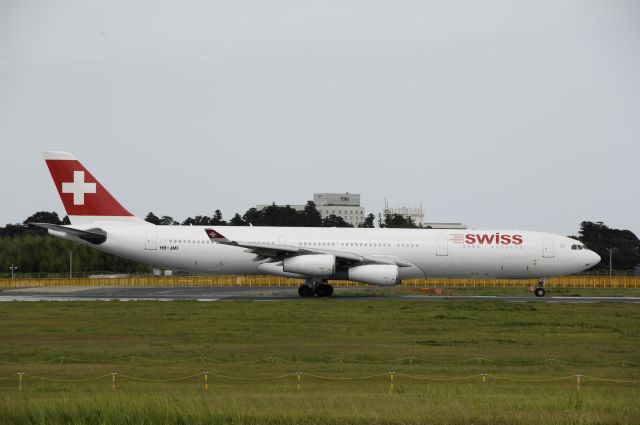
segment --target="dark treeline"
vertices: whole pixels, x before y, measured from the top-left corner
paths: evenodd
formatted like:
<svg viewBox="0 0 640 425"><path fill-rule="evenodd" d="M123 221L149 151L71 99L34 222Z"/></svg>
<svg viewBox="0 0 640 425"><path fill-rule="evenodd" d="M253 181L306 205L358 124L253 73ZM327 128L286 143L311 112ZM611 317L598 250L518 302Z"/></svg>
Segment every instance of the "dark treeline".
<svg viewBox="0 0 640 425"><path fill-rule="evenodd" d="M640 264L640 241L633 232L627 230L613 229L608 227L602 222L593 222L585 221L581 223L578 237L572 236L585 244L586 246L600 255L602 259L595 269L609 269L609 249L613 249L612 258L612 268L618 270L624 270L631 269Z"/></svg>
<svg viewBox="0 0 640 425"><path fill-rule="evenodd" d="M69 251L73 250L73 265L74 273L108 272L117 273L146 273L151 271L149 266L116 257L89 247L48 236L46 230L29 226L30 222L40 222L56 224L70 224L67 217L60 218L56 212L38 212L18 224L8 224L4 227L0 227L0 274L7 275L10 265L18 265L18 273L69 273ZM313 203L309 201L302 212L288 206L283 207L272 205L261 210L252 207L242 215L236 213L228 220L224 220L220 210L215 210L211 216L201 215L190 217L180 223L169 216L158 216L151 212L146 217L146 221L159 225L184 225L249 226L336 227L353 227L341 217L332 215L323 219ZM628 230L613 229L600 222L583 221L580 226L579 235L574 237L596 252L602 257L602 262L595 268L600 269L608 269L609 248L613 248L613 268L619 270L631 269L640 263L640 242L634 233ZM414 228L419 227L409 219L399 215L378 216L378 227L399 228ZM374 227L375 215L370 213L359 227L370 228Z"/></svg>
<svg viewBox="0 0 640 425"><path fill-rule="evenodd" d="M226 225L237 226L277 226L300 227L354 227L339 216L332 215L322 218L313 201L308 201L303 210L299 211L289 206L278 206L274 204L263 209L250 208L242 215L236 213L229 221L225 221L220 210L215 210L212 216L200 215L189 217L180 223L176 221L170 216L159 217L151 211L144 220L157 225L215 225L222 226ZM382 227L416 227L410 219L406 219L402 216L398 216L391 225ZM359 226L364 228L369 227L374 227L375 215L369 214Z"/></svg>
<svg viewBox="0 0 640 425"><path fill-rule="evenodd" d="M56 212L39 212L24 220L22 224L9 224L4 227L0 227L0 275L8 275L11 265L18 266L16 273L46 273L57 274L69 272L69 266L70 250L73 254L73 273L83 274L99 272L120 273L147 273L152 270L149 266L111 255L89 247L54 237L50 237L45 229L38 228L27 225L32 222L58 224L70 224L67 216L61 220Z"/></svg>

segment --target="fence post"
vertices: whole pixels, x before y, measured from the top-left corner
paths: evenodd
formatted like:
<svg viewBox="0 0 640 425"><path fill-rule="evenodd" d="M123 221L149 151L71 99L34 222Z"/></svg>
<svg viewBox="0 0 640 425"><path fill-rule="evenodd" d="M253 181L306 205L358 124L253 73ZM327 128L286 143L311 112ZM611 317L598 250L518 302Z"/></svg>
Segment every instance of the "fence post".
<svg viewBox="0 0 640 425"><path fill-rule="evenodd" d="M112 371L111 373L112 377L112 390L116 391L116 377L117 373L116 371Z"/></svg>
<svg viewBox="0 0 640 425"><path fill-rule="evenodd" d="M481 374L482 378L482 382L483 384L486 383L486 374L487 376L486 372L482 372Z"/></svg>
<svg viewBox="0 0 640 425"><path fill-rule="evenodd" d="M297 372L297 390L299 391L301 388L301 372Z"/></svg>
<svg viewBox="0 0 640 425"><path fill-rule="evenodd" d="M204 386L204 390L207 391L208 391L208 370L204 370L203 372Z"/></svg>
<svg viewBox="0 0 640 425"><path fill-rule="evenodd" d="M389 373L390 377L390 384L389 393L392 393L394 389L394 376L395 372L394 371L390 371Z"/></svg>
<svg viewBox="0 0 640 425"><path fill-rule="evenodd" d="M18 388L19 391L22 391L22 386L23 376L24 372L18 372L18 379L19 383Z"/></svg>
<svg viewBox="0 0 640 425"><path fill-rule="evenodd" d="M576 375L576 387L578 392L580 390L580 386L581 376L582 376L580 372L577 372Z"/></svg>

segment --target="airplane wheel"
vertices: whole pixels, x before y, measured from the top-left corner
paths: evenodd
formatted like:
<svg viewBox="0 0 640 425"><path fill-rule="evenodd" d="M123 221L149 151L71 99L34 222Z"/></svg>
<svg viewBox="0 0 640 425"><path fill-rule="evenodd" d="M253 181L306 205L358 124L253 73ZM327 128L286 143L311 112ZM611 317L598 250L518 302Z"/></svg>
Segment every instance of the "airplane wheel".
<svg viewBox="0 0 640 425"><path fill-rule="evenodd" d="M536 288L534 292L537 297L542 297L544 296L546 292L544 288L539 287L537 288Z"/></svg>
<svg viewBox="0 0 640 425"><path fill-rule="evenodd" d="M317 287L316 292L319 298L320 297L327 297L332 295L333 293L333 287L330 285L324 284Z"/></svg>
<svg viewBox="0 0 640 425"><path fill-rule="evenodd" d="M314 292L313 292L312 288L306 285L301 285L298 289L298 294L302 297L309 297L313 296Z"/></svg>

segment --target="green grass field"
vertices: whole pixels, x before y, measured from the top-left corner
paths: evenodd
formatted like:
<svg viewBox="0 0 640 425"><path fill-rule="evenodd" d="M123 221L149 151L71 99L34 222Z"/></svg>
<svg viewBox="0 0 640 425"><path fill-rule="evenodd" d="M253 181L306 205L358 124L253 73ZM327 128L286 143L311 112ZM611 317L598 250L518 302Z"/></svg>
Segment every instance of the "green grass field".
<svg viewBox="0 0 640 425"><path fill-rule="evenodd" d="M279 302L49 302L0 303L0 379L0 417L0 423L181 424L237 423L274 424L442 424L635 424L640 422L640 311L637 305L475 302L412 302L316 299ZM18 372L24 372L22 390L18 392ZM115 391L112 387L111 371L117 371ZM205 369L209 371L207 392L203 383ZM576 373L582 374L580 390L576 386ZM83 382L58 381L94 378ZM390 370L395 372L391 390ZM480 373L488 374L484 384Z"/></svg>

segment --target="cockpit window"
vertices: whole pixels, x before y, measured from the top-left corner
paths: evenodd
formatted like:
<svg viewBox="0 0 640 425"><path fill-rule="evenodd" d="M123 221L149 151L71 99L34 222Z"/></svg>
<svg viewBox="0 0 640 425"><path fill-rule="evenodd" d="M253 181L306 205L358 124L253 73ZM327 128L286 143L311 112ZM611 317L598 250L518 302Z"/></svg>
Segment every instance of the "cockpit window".
<svg viewBox="0 0 640 425"><path fill-rule="evenodd" d="M577 250L578 249L578 245L575 244L571 246L572 251L573 250Z"/></svg>

